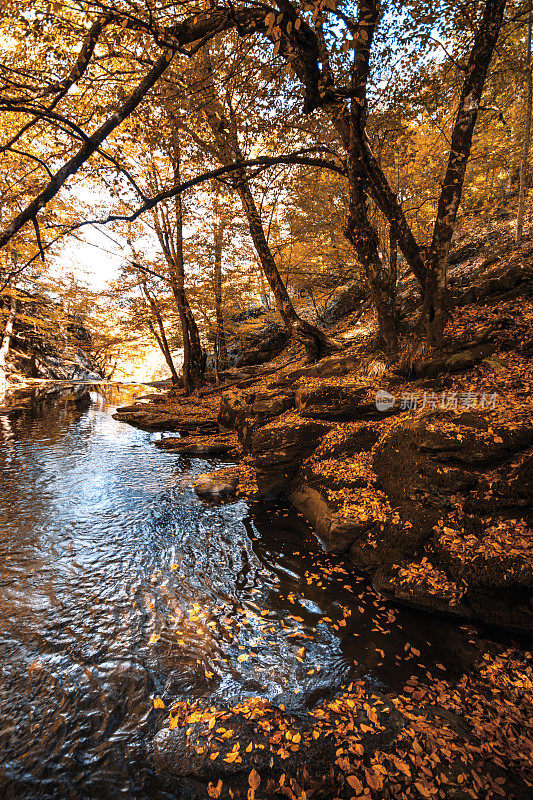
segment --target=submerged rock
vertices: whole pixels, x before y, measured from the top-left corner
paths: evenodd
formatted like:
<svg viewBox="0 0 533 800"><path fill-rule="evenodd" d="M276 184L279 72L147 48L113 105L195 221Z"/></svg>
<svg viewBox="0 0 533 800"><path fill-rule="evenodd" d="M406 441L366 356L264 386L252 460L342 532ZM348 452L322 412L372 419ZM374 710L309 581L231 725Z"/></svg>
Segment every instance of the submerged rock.
<svg viewBox="0 0 533 800"><path fill-rule="evenodd" d="M235 496L240 476L238 468L229 468L199 476L193 483L193 488L196 494L201 498L218 500Z"/></svg>

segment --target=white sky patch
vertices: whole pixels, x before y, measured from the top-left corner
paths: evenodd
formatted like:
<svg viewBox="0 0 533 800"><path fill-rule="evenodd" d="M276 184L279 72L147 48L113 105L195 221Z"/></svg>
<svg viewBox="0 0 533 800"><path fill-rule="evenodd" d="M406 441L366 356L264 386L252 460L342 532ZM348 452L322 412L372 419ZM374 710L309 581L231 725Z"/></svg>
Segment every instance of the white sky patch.
<svg viewBox="0 0 533 800"><path fill-rule="evenodd" d="M129 255L125 243L122 250L120 241L116 235L112 235L112 239L103 231L89 225L84 230L81 240L69 239L58 252L55 258L57 268L60 273L71 273L85 283L94 291L104 291L118 277L120 266Z"/></svg>

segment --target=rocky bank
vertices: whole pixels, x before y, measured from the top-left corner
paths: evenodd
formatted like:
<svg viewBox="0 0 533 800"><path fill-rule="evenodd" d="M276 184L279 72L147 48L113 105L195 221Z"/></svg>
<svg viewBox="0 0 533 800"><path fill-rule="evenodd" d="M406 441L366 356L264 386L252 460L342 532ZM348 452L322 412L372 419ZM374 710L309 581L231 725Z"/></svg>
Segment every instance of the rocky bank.
<svg viewBox="0 0 533 800"><path fill-rule="evenodd" d="M220 387L209 387L190 399L173 393L149 405L135 405L118 411L117 418L148 429L178 431L182 438L160 444L189 454L226 453L239 461L239 467L200 478L197 489L202 497L222 498L238 492L256 500L268 495L283 494L309 519L327 549L348 553L357 568L370 572L377 587L404 603L496 624L517 632L533 632L533 533L531 528L533 488L533 335L533 248L531 244L486 264L475 279L456 291L456 310L445 351L432 353L406 339L400 362L390 365L376 354L364 333L349 331L350 318L344 320L345 351L310 365L291 350L266 365L228 370Z"/></svg>

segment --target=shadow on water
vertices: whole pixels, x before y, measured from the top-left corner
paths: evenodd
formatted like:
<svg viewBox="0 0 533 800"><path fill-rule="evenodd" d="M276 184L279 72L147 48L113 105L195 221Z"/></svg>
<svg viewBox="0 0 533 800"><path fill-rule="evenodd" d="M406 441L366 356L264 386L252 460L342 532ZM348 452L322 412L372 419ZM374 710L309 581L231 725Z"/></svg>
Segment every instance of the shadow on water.
<svg viewBox="0 0 533 800"><path fill-rule="evenodd" d="M325 554L301 517L283 506L268 504L249 506L243 501L217 506L202 505L189 488L192 475L214 468L215 460L181 458L153 447L154 435L114 421L111 413L147 388L112 385L61 387L13 415L0 415L0 707L0 796L25 800L44 798L125 798L160 800L172 797L151 772L147 754L152 734L163 724L166 712L153 710L153 697L162 697L167 706L177 699L212 698L214 702L244 695L262 695L299 714L355 678L365 678L382 691L399 689L408 677L439 665L451 675L461 672L490 642L470 628L433 616L395 607L380 596L340 558Z"/></svg>

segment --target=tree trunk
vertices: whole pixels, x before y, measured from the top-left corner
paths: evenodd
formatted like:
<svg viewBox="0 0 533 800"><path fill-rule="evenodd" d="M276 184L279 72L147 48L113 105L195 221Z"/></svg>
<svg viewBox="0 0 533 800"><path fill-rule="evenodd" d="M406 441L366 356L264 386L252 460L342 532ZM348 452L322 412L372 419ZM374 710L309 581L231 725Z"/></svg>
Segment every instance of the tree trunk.
<svg viewBox="0 0 533 800"><path fill-rule="evenodd" d="M171 284L179 315L182 333L184 355L183 356L183 372L184 388L187 395L202 385L205 371L205 357L201 345L198 329L186 295L184 283L184 271L178 268L171 273Z"/></svg>
<svg viewBox="0 0 533 800"><path fill-rule="evenodd" d="M424 305L424 318L428 343L438 347L442 346L444 330L447 322L449 308L447 282L447 261L464 182L466 169L471 150L472 140L487 72L502 24L506 0L486 0L484 13L475 37L467 68L451 139L450 151L446 174L443 182L432 239L426 263L426 275Z"/></svg>
<svg viewBox="0 0 533 800"><path fill-rule="evenodd" d="M368 217L365 187L366 180L356 148L350 147L348 159L349 206L344 233L352 245L361 264L363 266L377 316L378 335L388 353L395 355L398 347L396 326L395 289L396 280L385 272L379 253L379 238Z"/></svg>
<svg viewBox="0 0 533 800"><path fill-rule="evenodd" d="M177 194L174 199L174 210L175 218L174 225L170 225L168 217L155 211L153 215L156 232L169 269L170 284L179 315L183 344L183 376L185 395L189 394L202 385L206 366L206 357L201 345L199 331L186 295L183 247L183 207L181 195ZM174 180L176 185L181 182L180 167L180 148L177 130L170 153L173 163Z"/></svg>
<svg viewBox="0 0 533 800"><path fill-rule="evenodd" d="M7 384L6 364L13 332L16 313L16 299L14 295L12 295L10 301L10 310L7 318L1 345L0 346L0 396L5 395Z"/></svg>
<svg viewBox="0 0 533 800"><path fill-rule="evenodd" d="M522 240L526 194L527 188L528 166L530 143L532 107L533 83L531 65L532 25L532 1L529 1L528 18L525 73L526 83L526 101L523 143L520 167L519 188L519 195L516 230L516 242L518 243Z"/></svg>
<svg viewBox="0 0 533 800"><path fill-rule="evenodd" d="M223 221L218 214L214 230L214 283L216 326L215 359L218 373L218 369L226 370L229 363L227 349L224 322L222 292L222 257L224 226Z"/></svg>
<svg viewBox="0 0 533 800"><path fill-rule="evenodd" d="M274 296L277 308L288 331L304 345L309 360L316 360L332 352L340 350L342 346L330 338L316 327L299 316L296 311L281 277L265 235L261 219L247 180L243 178L237 185L237 191L241 200L253 242L264 274Z"/></svg>
<svg viewBox="0 0 533 800"><path fill-rule="evenodd" d="M473 133L488 69L502 24L506 0L485 0L482 19L477 30L465 74L458 111L453 129L447 171L443 182L429 254L424 264L421 249L415 240L404 213L371 149L366 132L367 86L372 40L380 15L380 0L360 0L357 23L350 26L353 39L353 64L350 85L351 107L350 111L324 66L317 29L313 30L306 21L300 21L298 32L294 32L294 25L284 33L282 24L278 21L282 32L279 50L290 62L293 69L306 88L305 113L324 106L345 144L349 144L349 159L357 150L361 171L365 178L364 191L369 193L389 222L399 246L425 290L424 312L428 341L441 345L447 316L447 294L446 277L447 259L471 148ZM377 261L365 245L361 249L366 251L367 271L374 284L373 293L377 300L382 288ZM361 200L356 200L349 212L348 235L358 215L365 216ZM296 12L290 3L278 4L292 21ZM362 230L361 237L371 243L371 232Z"/></svg>
<svg viewBox="0 0 533 800"><path fill-rule="evenodd" d="M262 222L244 170L236 174L234 186L239 195L262 270L273 294L278 311L290 335L301 341L305 348L309 360L316 360L332 352L342 349L342 345L329 337L315 326L300 317L293 305L279 272L265 235ZM223 165L232 163L236 160L243 160L243 155L239 143L234 116L226 117L224 108L216 93L213 82L213 73L208 50L204 47L203 54L204 80L203 87L207 99L203 106L203 111L213 135L217 157Z"/></svg>
<svg viewBox="0 0 533 800"><path fill-rule="evenodd" d="M395 317L397 320L398 314L396 307L398 272L398 243L392 225L389 229L389 270L391 289L395 311Z"/></svg>
<svg viewBox="0 0 533 800"><path fill-rule="evenodd" d="M176 385L179 381L179 377L172 357L163 322L156 300L151 295L145 282L143 282L143 290L146 298L149 304L153 319L149 324L150 329L159 346L171 373L172 383ZM157 331L154 325L154 319L159 331Z"/></svg>

